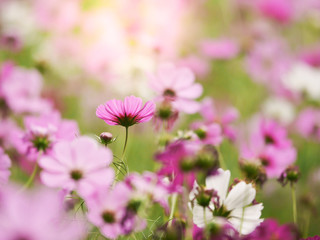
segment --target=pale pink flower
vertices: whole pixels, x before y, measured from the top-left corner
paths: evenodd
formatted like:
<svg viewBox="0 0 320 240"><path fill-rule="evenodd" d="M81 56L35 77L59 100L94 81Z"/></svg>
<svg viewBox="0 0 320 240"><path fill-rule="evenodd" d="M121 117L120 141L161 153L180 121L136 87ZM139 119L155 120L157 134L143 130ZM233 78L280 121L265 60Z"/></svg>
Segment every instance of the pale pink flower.
<svg viewBox="0 0 320 240"><path fill-rule="evenodd" d="M188 68L198 76L201 78L203 78L207 76L210 70L210 66L208 61L205 59L195 55L191 55L184 58L178 60L176 63L178 67L184 67Z"/></svg>
<svg viewBox="0 0 320 240"><path fill-rule="evenodd" d="M99 105L96 111L96 116L103 120L110 125L120 125L126 127L128 127L138 123L147 122L153 117L155 109L155 104L151 101L146 102L144 106L142 104L142 99L131 95L133 96L126 97L124 101L114 99L106 102L103 106L103 104Z"/></svg>
<svg viewBox="0 0 320 240"><path fill-rule="evenodd" d="M191 126L191 127L194 131L202 143L217 146L221 143L223 139L222 130L220 125L216 123L205 124L205 123L198 122L194 122Z"/></svg>
<svg viewBox="0 0 320 240"><path fill-rule="evenodd" d="M7 183L8 179L10 175L10 171L9 169L11 166L11 162L10 158L6 155L1 147L0 148L0 184Z"/></svg>
<svg viewBox="0 0 320 240"><path fill-rule="evenodd" d="M56 187L68 190L70 191L75 190L82 196L87 196L93 192L97 188L104 188L106 191L112 183L114 178L114 171L108 167L112 160L112 152L107 148L98 145L98 143L89 137L80 137L71 142L63 141L56 144L53 148L51 155L40 158L39 163L43 170L40 175L42 182L49 187Z"/></svg>
<svg viewBox="0 0 320 240"><path fill-rule="evenodd" d="M55 240L59 239L68 240L79 240L86 236L84 222L71 216L69 216L64 212L61 200L57 193L46 189L41 189L31 192L19 192L18 189L10 187L11 188L0 189L1 202L0 207L0 239L13 240L19 239L46 240Z"/></svg>
<svg viewBox="0 0 320 240"><path fill-rule="evenodd" d="M125 183L119 182L112 190L106 191L98 191L87 200L88 212L87 216L90 222L97 226L100 230L103 235L111 239L115 239L119 236L129 234L137 228L141 227L142 225L139 226L139 222L137 222L137 218L134 214L134 212L131 212L129 208L130 199L132 191Z"/></svg>
<svg viewBox="0 0 320 240"><path fill-rule="evenodd" d="M320 111L315 109L309 108L302 110L299 115L296 122L297 130L303 137L308 138L313 138L319 141L320 139Z"/></svg>
<svg viewBox="0 0 320 240"><path fill-rule="evenodd" d="M236 139L236 131L233 125L233 124L238 118L239 113L237 109L233 107L229 107L223 112L219 112L216 108L212 99L208 98L205 98L202 102L200 110L200 113L204 119L204 123L209 124L215 123L220 125L222 131L222 135L227 138L233 141Z"/></svg>
<svg viewBox="0 0 320 240"><path fill-rule="evenodd" d="M199 109L199 103L194 100L201 96L203 89L201 85L195 82L195 77L193 73L190 69L186 68L177 68L171 64L162 64L158 69L155 74L151 76L150 82L151 86L158 96L162 100L166 99L171 101L174 108L180 111L190 114L197 112Z"/></svg>
<svg viewBox="0 0 320 240"><path fill-rule="evenodd" d="M202 42L200 47L203 54L208 57L212 59L220 59L224 60L231 59L237 56L239 52L239 47L237 42L231 39L207 39Z"/></svg>
<svg viewBox="0 0 320 240"><path fill-rule="evenodd" d="M39 113L44 112L51 109L51 103L46 100L41 98L42 81L42 77L38 71L34 69L27 69L15 66L11 62L7 62L1 67L0 80L1 84L0 89L0 97L4 100L6 105L13 111L16 113Z"/></svg>
<svg viewBox="0 0 320 240"><path fill-rule="evenodd" d="M49 112L36 117L37 116L29 116L24 118L24 123L26 130L26 132L23 137L21 146L18 148L19 152L23 154L27 154L30 160L35 160L39 152L42 151L46 154L50 152L55 143L62 140L70 141L74 139L79 133L78 127L77 123L73 120L69 120L61 119L60 113L56 111L52 111L54 112Z"/></svg>

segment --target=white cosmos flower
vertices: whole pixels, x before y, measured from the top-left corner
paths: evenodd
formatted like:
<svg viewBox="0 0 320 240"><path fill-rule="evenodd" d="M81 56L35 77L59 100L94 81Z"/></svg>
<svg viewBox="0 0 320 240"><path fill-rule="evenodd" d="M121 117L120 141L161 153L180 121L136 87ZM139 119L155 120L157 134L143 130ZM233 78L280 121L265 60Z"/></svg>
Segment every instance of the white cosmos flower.
<svg viewBox="0 0 320 240"><path fill-rule="evenodd" d="M292 123L295 117L295 112L294 105L290 102L289 101L282 98L273 97L268 99L263 103L262 108L263 113L268 117L270 117L280 121L282 123L286 125Z"/></svg>
<svg viewBox="0 0 320 240"><path fill-rule="evenodd" d="M297 64L293 66L291 70L283 77L283 81L284 85L294 92L298 92L303 94L307 94L308 97L313 100L320 100L320 70L314 68L306 64L302 63L297 63Z"/></svg>
<svg viewBox="0 0 320 240"><path fill-rule="evenodd" d="M251 183L250 185L242 181L238 183L228 192L230 177L230 171L219 169L217 175L207 177L205 190L213 190L218 197L214 197L212 198L208 207L201 206L197 203L196 196L198 192L198 185L195 181L194 187L189 196L191 201L193 201L193 206L192 210L193 214L193 221L198 227L203 228L207 224L213 222L221 225L227 223L231 224L240 234L249 234L264 220L260 218L263 207L262 203L253 205L252 203L255 198L256 192Z"/></svg>

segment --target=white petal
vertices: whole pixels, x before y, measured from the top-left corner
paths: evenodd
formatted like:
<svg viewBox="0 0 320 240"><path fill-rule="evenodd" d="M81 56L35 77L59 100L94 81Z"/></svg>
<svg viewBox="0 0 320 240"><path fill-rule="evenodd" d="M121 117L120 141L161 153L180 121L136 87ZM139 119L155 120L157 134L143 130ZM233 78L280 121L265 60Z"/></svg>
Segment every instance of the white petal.
<svg viewBox="0 0 320 240"><path fill-rule="evenodd" d="M238 208L233 210L230 214L231 217L234 217L240 219L243 217L244 219L251 220L256 220L260 218L263 207L262 203L258 204L242 208Z"/></svg>
<svg viewBox="0 0 320 240"><path fill-rule="evenodd" d="M256 190L252 187L252 184L247 184L243 181L235 185L229 193L225 201L224 200L224 204L228 210L232 210L237 208L241 208L246 206L250 204L254 199L256 194Z"/></svg>
<svg viewBox="0 0 320 240"><path fill-rule="evenodd" d="M230 218L229 221L232 225L240 234L245 234L243 235L249 234L254 231L257 226L262 222L263 222L263 219L252 220L244 219L241 222L241 219L235 218Z"/></svg>
<svg viewBox="0 0 320 240"><path fill-rule="evenodd" d="M199 205L195 205L193 209L193 221L198 227L202 228L205 226L205 222L208 223L212 222L214 218L213 215L213 214L210 209L206 208L203 208L203 207ZM205 215L205 219L204 217Z"/></svg>
<svg viewBox="0 0 320 240"><path fill-rule="evenodd" d="M225 171L220 168L219 170L218 168L218 174L213 176L210 176L206 178L206 189L215 189L213 190L217 191L218 195L220 198L220 203L221 205L224 201L225 200L228 189L230 178L230 171L228 170Z"/></svg>

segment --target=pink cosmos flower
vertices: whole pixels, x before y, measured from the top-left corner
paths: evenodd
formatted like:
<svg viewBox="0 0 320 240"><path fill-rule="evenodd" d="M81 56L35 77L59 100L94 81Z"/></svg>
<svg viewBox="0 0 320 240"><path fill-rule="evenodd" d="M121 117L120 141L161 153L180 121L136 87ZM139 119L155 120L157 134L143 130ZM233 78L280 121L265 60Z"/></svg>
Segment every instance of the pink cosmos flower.
<svg viewBox="0 0 320 240"><path fill-rule="evenodd" d="M120 182L112 190L106 191L98 191L87 200L88 212L87 216L90 222L91 222L99 228L102 234L108 238L112 239L116 239L120 235L130 234L133 230L144 228L145 224L139 222L139 221L130 208L130 203L131 191L129 187L124 183Z"/></svg>
<svg viewBox="0 0 320 240"><path fill-rule="evenodd" d="M304 50L300 55L300 59L311 66L316 68L320 68L320 46L317 46L312 48Z"/></svg>
<svg viewBox="0 0 320 240"><path fill-rule="evenodd" d="M201 142L205 144L209 144L212 145L217 146L221 143L223 139L221 126L215 123L207 124L206 124L199 122L195 122L191 125L191 129L193 129L196 134Z"/></svg>
<svg viewBox="0 0 320 240"><path fill-rule="evenodd" d="M103 120L110 125L120 125L126 127L128 127L138 123L147 122L153 117L155 109L155 104L151 101L146 102L144 106L142 106L142 99L131 95L133 96L126 97L124 101L114 99L109 101L104 104L99 105L96 111L96 116Z"/></svg>
<svg viewBox="0 0 320 240"><path fill-rule="evenodd" d="M257 122L252 124L253 128L253 132L251 134L248 145L242 144L240 151L241 153L241 157L249 161L254 161L258 162L265 168L267 176L271 178L279 177L282 172L290 165L294 163L296 159L296 149L292 146L292 142L288 138L286 129L274 121L265 119L258 119Z"/></svg>
<svg viewBox="0 0 320 240"><path fill-rule="evenodd" d="M257 6L258 4L258 8L263 15L278 22L283 23L289 23L293 20L294 14L294 5L292 0L259 0Z"/></svg>
<svg viewBox="0 0 320 240"><path fill-rule="evenodd" d="M188 186L192 187L195 177L195 170L193 162L197 152L201 147L201 145L195 142L183 141L175 141L167 146L165 150L155 155L156 160L162 163L162 167L158 173L161 176L167 176L172 182L172 186L174 190L179 190L182 185L186 182Z"/></svg>
<svg viewBox="0 0 320 240"><path fill-rule="evenodd" d="M178 60L176 64L177 64L178 67L184 67L188 68L194 72L198 77L203 78L207 76L209 72L210 68L209 62L205 59L195 55L191 55L184 58Z"/></svg>
<svg viewBox="0 0 320 240"><path fill-rule="evenodd" d="M204 55L210 58L215 59L221 59L225 60L235 58L239 52L239 47L236 41L235 41L231 39L206 39L208 40L204 40L201 44L201 50Z"/></svg>
<svg viewBox="0 0 320 240"><path fill-rule="evenodd" d="M177 68L171 64L164 64L160 66L155 74L151 76L150 82L151 86L161 100L168 100L172 102L173 107L180 111L190 114L197 112L199 109L199 104L194 100L201 96L203 89L201 85L197 83L194 83L195 79L193 72L187 68Z"/></svg>
<svg viewBox="0 0 320 240"><path fill-rule="evenodd" d="M97 188L104 188L106 191L112 183L114 178L114 171L108 167L112 160L112 154L110 149L99 146L97 142L88 137L79 137L71 142L61 141L54 146L51 155L40 158L39 163L43 170L40 175L42 182L49 187L58 187L70 191L75 190L82 196L88 196Z"/></svg>
<svg viewBox="0 0 320 240"><path fill-rule="evenodd" d="M308 138L313 138L319 141L320 141L320 111L315 109L310 108L306 108L308 109L303 110L299 115L296 122L297 130L303 137Z"/></svg>
<svg viewBox="0 0 320 240"><path fill-rule="evenodd" d="M43 114L37 117L35 116L31 116L25 117L24 122L26 132L23 137L19 152L23 154L27 154L29 160L36 160L38 153L42 150L45 154L49 154L51 150L55 143L62 140L70 141L74 139L79 133L78 127L76 122L72 120L61 119L60 113L56 111Z"/></svg>
<svg viewBox="0 0 320 240"><path fill-rule="evenodd" d="M57 193L46 189L41 189L31 192L18 192L18 189L10 187L5 188L0 190L1 199L0 210L0 239L13 240L19 239L42 240L55 240L59 239L68 240L79 240L85 238L85 225L78 219L67 215L64 211L61 200Z"/></svg>
<svg viewBox="0 0 320 240"><path fill-rule="evenodd" d="M154 202L158 203L168 211L169 209L168 200L170 192L169 187L169 183L165 182L161 177L151 172L145 172L141 175L137 174L138 173L133 173L128 176L127 175L126 181L134 190L134 195L141 199L148 198Z"/></svg>
<svg viewBox="0 0 320 240"><path fill-rule="evenodd" d="M1 147L0 148L0 184L7 183L8 179L10 175L10 171L9 169L11 166L11 162L10 158L6 155Z"/></svg>
<svg viewBox="0 0 320 240"><path fill-rule="evenodd" d="M10 109L16 113L22 113L26 112L31 113L40 113L52 108L51 103L45 100L40 97L42 86L42 78L38 71L34 69L31 70L18 67L9 62L7 62L2 65L0 76L0 98L2 98Z"/></svg>
<svg viewBox="0 0 320 240"><path fill-rule="evenodd" d="M248 235L243 237L243 240L263 240L278 239L295 240L299 239L299 235L298 231L295 227L294 225L287 224L283 225L279 225L277 221L273 219L265 219L255 230L255 231Z"/></svg>
<svg viewBox="0 0 320 240"><path fill-rule="evenodd" d="M238 116L238 110L232 107L227 108L224 112L220 113L217 110L214 105L214 104L213 100L209 98L205 98L202 102L200 110L200 113L204 119L205 124L210 124L215 123L220 125L221 127L223 136L233 141L236 139L236 131L234 127L232 126L233 122L237 120Z"/></svg>

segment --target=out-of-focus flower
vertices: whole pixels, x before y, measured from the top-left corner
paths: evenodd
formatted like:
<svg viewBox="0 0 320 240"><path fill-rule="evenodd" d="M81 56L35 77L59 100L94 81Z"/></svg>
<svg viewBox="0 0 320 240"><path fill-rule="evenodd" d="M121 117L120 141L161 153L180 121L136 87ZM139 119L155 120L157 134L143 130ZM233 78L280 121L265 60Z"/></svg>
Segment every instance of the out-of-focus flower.
<svg viewBox="0 0 320 240"><path fill-rule="evenodd" d="M151 86L158 96L161 101L166 100L170 101L173 107L180 111L190 114L197 112L199 109L199 104L194 100L201 96L203 90L201 85L195 82L195 77L191 70L187 68L177 68L171 64L164 64L160 66L155 74L151 76Z"/></svg>
<svg viewBox="0 0 320 240"><path fill-rule="evenodd" d="M195 178L195 174L194 170L195 166L195 156L197 152L202 147L198 144L193 142L179 140L169 144L164 151L159 153L155 155L156 160L162 163L162 167L159 172L158 172L160 176L167 176L172 182L174 188L178 188L184 184L184 182L188 184L188 186L192 186Z"/></svg>
<svg viewBox="0 0 320 240"><path fill-rule="evenodd" d="M320 111L316 109L311 108L307 108L300 112L298 117L296 121L297 130L303 137L308 138L313 138L319 141L320 141Z"/></svg>
<svg viewBox="0 0 320 240"><path fill-rule="evenodd" d="M8 179L10 175L10 171L9 169L11 166L11 162L10 158L6 155L1 147L0 148L0 184L7 183Z"/></svg>
<svg viewBox="0 0 320 240"><path fill-rule="evenodd" d="M3 49L8 50L13 52L17 52L21 50L22 46L22 42L20 38L17 36L13 34L5 34L1 35L0 33L0 49Z"/></svg>
<svg viewBox="0 0 320 240"><path fill-rule="evenodd" d="M188 68L198 76L201 78L206 77L209 72L210 67L208 62L207 60L197 56L193 55L180 59L176 62L176 65L179 67L184 67Z"/></svg>
<svg viewBox="0 0 320 240"><path fill-rule="evenodd" d="M0 239L21 239L44 240L55 240L59 239L72 240L79 240L84 238L86 229L83 222L79 219L69 216L64 212L62 203L59 195L55 192L44 189L39 189L33 192L20 192L15 188L3 188L0 190L1 194L0 215Z"/></svg>
<svg viewBox="0 0 320 240"><path fill-rule="evenodd" d="M137 198L139 200L144 201L149 199L150 200L158 203L168 211L169 210L168 199L170 191L170 187L169 183L164 181L162 178L151 172L145 172L141 175L135 173L131 174L126 178L126 182L134 189L133 198Z"/></svg>
<svg viewBox="0 0 320 240"><path fill-rule="evenodd" d="M236 57L239 52L239 47L236 41L229 39L207 39L209 40L205 40L202 42L200 47L203 54L204 55L212 59L220 59L227 60Z"/></svg>
<svg viewBox="0 0 320 240"><path fill-rule="evenodd" d="M320 101L320 70L312 67L304 63L298 63L292 67L287 73L287 74L283 76L283 82L288 89L301 95L309 98L312 100Z"/></svg>
<svg viewBox="0 0 320 240"><path fill-rule="evenodd" d="M153 117L155 109L155 104L151 101L146 102L144 106L142 106L142 99L134 96L129 96L131 97L126 97L124 101L114 99L107 102L103 105L99 105L96 111L96 116L105 121L108 125L120 125L126 127L128 127L138 123L147 122Z"/></svg>
<svg viewBox="0 0 320 240"><path fill-rule="evenodd" d="M9 62L7 62L2 65L0 77L1 86L0 84L0 97L4 100L6 105L13 111L16 113L39 113L46 112L52 109L51 103L44 99L40 97L42 86L42 78L38 71L34 69L27 69L18 67Z"/></svg>
<svg viewBox="0 0 320 240"><path fill-rule="evenodd" d="M291 185L291 186L297 182L299 180L300 176L300 171L298 166L289 166L284 170L278 179L279 182L284 186L288 183L292 184Z"/></svg>
<svg viewBox="0 0 320 240"><path fill-rule="evenodd" d="M273 97L268 99L264 102L264 103L262 107L262 111L264 115L268 118L274 119L285 125L292 123L295 117L295 111L294 106L291 102L284 99L285 98L279 98Z"/></svg>
<svg viewBox="0 0 320 240"><path fill-rule="evenodd" d="M320 236L316 235L317 236L309 237L301 240L320 240Z"/></svg>
<svg viewBox="0 0 320 240"><path fill-rule="evenodd" d="M223 139L222 132L220 125L219 125L215 123L207 124L203 124L200 122L194 122L191 127L197 136L198 136L199 140L205 144L209 144L212 145L217 146L221 143Z"/></svg>
<svg viewBox="0 0 320 240"><path fill-rule="evenodd" d="M130 203L131 195L131 190L125 183L119 182L112 190L106 191L99 191L87 199L88 209L88 218L90 222L91 222L99 228L102 234L108 238L115 239L120 235L124 235L132 233L134 231L143 229L145 227L145 223L142 220L138 219Z"/></svg>
<svg viewBox="0 0 320 240"><path fill-rule="evenodd" d="M224 240L228 239L236 240L240 240L240 237L238 232L232 226L228 224L224 224L223 226L213 223L209 223L205 228L200 228L196 225L193 226L193 240Z"/></svg>
<svg viewBox="0 0 320 240"><path fill-rule="evenodd" d="M256 42L253 48L247 56L246 61L247 70L249 74L253 80L263 84L269 89L277 94L283 95L287 95L289 94L283 85L282 80L283 75L286 74L290 67L292 59L287 48L287 44L281 39L269 39L257 42ZM274 58L275 54L279 57Z"/></svg>
<svg viewBox="0 0 320 240"><path fill-rule="evenodd" d="M204 123L209 124L216 123L220 125L221 127L223 136L233 141L236 137L236 131L232 125L232 124L238 117L238 113L237 109L230 107L226 109L223 113L219 113L215 107L214 104L213 100L209 98L205 98L202 102L200 110L200 113L204 119Z"/></svg>
<svg viewBox="0 0 320 240"><path fill-rule="evenodd" d="M255 231L248 235L243 237L243 240L263 240L278 239L295 240L299 239L299 236L298 229L296 229L294 225L287 224L283 225L279 225L277 221L272 219L265 219L265 221L258 226Z"/></svg>
<svg viewBox="0 0 320 240"><path fill-rule="evenodd" d="M89 196L96 188L104 188L106 191L112 183L114 178L114 173L112 169L107 166L112 162L112 152L107 148L101 147L92 139L88 137L80 137L71 142L61 141L54 146L51 155L40 158L39 163L43 170L40 176L43 183L48 186L53 187L58 187L70 191L75 190L82 196Z"/></svg>
<svg viewBox="0 0 320 240"><path fill-rule="evenodd" d="M258 119L257 122L252 124L252 131L248 145L242 143L241 150L241 157L249 161L256 161L260 162L265 169L268 177L270 178L279 177L286 167L294 163L296 159L296 149L292 145L291 141L288 138L286 129L273 120L263 119Z"/></svg>
<svg viewBox="0 0 320 240"><path fill-rule="evenodd" d="M203 228L208 224L212 222L219 225L230 224L241 234L249 234L264 220L260 218L263 207L262 203L258 204L252 204L255 198L256 191L251 184L247 184L243 181L241 181L232 187L229 192L230 171L219 169L217 174L206 178L206 187L200 186L195 181L193 189L190 193L189 198L190 198L193 215L193 221L198 227Z"/></svg>
<svg viewBox="0 0 320 240"><path fill-rule="evenodd" d="M290 0L259 0L257 4L259 10L263 15L280 23L284 23L285 24L289 23L293 20L294 16L294 1Z"/></svg>
<svg viewBox="0 0 320 240"><path fill-rule="evenodd" d="M320 68L320 46L318 46L313 48L305 50L300 54L300 59L304 62L311 66L316 68Z"/></svg>
<svg viewBox="0 0 320 240"><path fill-rule="evenodd" d="M38 117L32 116L25 117L24 124L26 128L26 132L22 139L22 143L19 150L20 153L28 155L28 159L32 160L36 160L37 155L41 151L45 153L45 154L49 154L54 144L62 140L71 141L77 136L79 132L78 127L76 122L72 120L67 120L61 119L60 113L56 111L52 112L46 113Z"/></svg>

